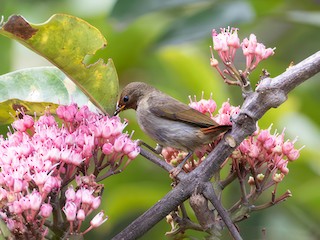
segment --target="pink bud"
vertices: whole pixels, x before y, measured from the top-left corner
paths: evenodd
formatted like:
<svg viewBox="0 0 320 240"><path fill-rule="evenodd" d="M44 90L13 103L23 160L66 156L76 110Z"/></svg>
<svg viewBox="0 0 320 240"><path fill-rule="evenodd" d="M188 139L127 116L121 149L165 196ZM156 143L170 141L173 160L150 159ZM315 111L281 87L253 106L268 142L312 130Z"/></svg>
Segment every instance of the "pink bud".
<svg viewBox="0 0 320 240"><path fill-rule="evenodd" d="M140 151L140 147L136 146L135 149L128 154L128 158L132 160L134 159L139 155Z"/></svg>
<svg viewBox="0 0 320 240"><path fill-rule="evenodd" d="M85 218L86 217L85 212L83 209L79 209L77 213L77 218L79 221L83 221Z"/></svg>
<svg viewBox="0 0 320 240"><path fill-rule="evenodd" d="M91 206L93 209L97 209L100 205L101 201L101 197L99 196L97 197L95 197L92 202Z"/></svg>
<svg viewBox="0 0 320 240"><path fill-rule="evenodd" d="M102 148L102 150L105 155L109 155L109 154L113 153L114 149L112 144L110 143L105 143Z"/></svg>
<svg viewBox="0 0 320 240"><path fill-rule="evenodd" d="M64 112L63 113L63 118L61 118L67 122L73 122L76 114L78 110L77 104L72 104L68 106L67 105Z"/></svg>
<svg viewBox="0 0 320 240"><path fill-rule="evenodd" d="M219 64L218 60L214 58L210 58L210 65L213 67L217 67Z"/></svg>
<svg viewBox="0 0 320 240"><path fill-rule="evenodd" d="M255 35L256 34L250 34L249 39L248 49L249 53L255 53L255 50L257 46L257 39Z"/></svg>
<svg viewBox="0 0 320 240"><path fill-rule="evenodd" d="M45 203L43 204L42 205L40 209L40 215L45 218L48 218L51 214L53 209L51 205L52 204Z"/></svg>
<svg viewBox="0 0 320 240"><path fill-rule="evenodd" d="M23 119L24 121L24 125L27 129L31 128L34 124L34 120L31 116L27 115L24 115Z"/></svg>

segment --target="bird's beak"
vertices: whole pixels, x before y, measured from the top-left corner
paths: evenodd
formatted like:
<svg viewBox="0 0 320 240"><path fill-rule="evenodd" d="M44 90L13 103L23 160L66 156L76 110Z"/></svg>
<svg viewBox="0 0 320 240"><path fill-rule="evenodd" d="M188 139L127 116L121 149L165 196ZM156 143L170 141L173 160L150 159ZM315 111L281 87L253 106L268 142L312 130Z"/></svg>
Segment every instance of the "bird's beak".
<svg viewBox="0 0 320 240"><path fill-rule="evenodd" d="M114 116L118 115L123 109L124 111L125 105L121 105L123 106L117 106L117 107L114 113Z"/></svg>

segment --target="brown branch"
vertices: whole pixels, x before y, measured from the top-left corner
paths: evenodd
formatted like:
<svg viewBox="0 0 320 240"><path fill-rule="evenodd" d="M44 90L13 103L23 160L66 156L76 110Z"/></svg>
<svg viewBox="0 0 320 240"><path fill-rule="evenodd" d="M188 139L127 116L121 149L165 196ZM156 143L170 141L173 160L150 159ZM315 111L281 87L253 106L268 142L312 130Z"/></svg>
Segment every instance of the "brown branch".
<svg viewBox="0 0 320 240"><path fill-rule="evenodd" d="M204 192L203 192L205 196L213 205L217 211L227 227L228 228L231 235L236 240L242 240L242 237L241 237L239 232L235 225L233 223L230 217L228 212L224 209L216 194L215 193L213 188L210 182L207 182L205 186Z"/></svg>
<svg viewBox="0 0 320 240"><path fill-rule="evenodd" d="M294 66L289 68L286 72L272 79L267 77L261 81L255 92L248 94L242 106L239 114L233 117L233 127L231 132L227 134L224 138L198 167L193 171L180 179L179 184L157 203L134 221L125 229L113 238L113 240L132 239L136 239L143 235L157 223L161 220L168 214L179 206L183 202L188 199L198 186L209 181L220 168L221 164L229 157L232 152L245 138L253 133L256 128L256 121L262 117L270 108L275 108L281 105L287 98L287 94L299 85L316 74L320 71L320 51ZM237 144L229 144L231 140Z"/></svg>

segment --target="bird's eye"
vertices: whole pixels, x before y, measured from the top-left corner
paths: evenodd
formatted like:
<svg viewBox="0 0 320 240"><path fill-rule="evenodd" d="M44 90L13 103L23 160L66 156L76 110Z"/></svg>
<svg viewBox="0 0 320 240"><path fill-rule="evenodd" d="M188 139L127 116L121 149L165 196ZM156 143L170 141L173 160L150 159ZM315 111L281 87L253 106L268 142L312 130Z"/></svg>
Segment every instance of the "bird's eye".
<svg viewBox="0 0 320 240"><path fill-rule="evenodd" d="M123 101L126 102L130 101L129 100L129 97L127 95L123 97Z"/></svg>

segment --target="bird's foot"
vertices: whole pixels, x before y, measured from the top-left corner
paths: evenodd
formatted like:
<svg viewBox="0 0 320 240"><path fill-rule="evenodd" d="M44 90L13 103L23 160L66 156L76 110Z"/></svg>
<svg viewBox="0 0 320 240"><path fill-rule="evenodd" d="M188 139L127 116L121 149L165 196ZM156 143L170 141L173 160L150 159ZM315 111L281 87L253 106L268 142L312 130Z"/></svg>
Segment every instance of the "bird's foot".
<svg viewBox="0 0 320 240"><path fill-rule="evenodd" d="M150 150L156 154L158 154L158 155L162 152L162 148L163 148L161 145L157 144L155 148L152 147L147 144L143 141L139 139L137 142L139 146L144 146L148 148Z"/></svg>
<svg viewBox="0 0 320 240"><path fill-rule="evenodd" d="M192 156L193 152L191 151L190 151L181 163L176 167L169 171L170 177L174 179L175 179L182 170L187 160Z"/></svg>
<svg viewBox="0 0 320 240"><path fill-rule="evenodd" d="M175 179L176 179L176 178L181 171L182 171L182 168L179 164L178 166L170 170L169 173L170 178Z"/></svg>

